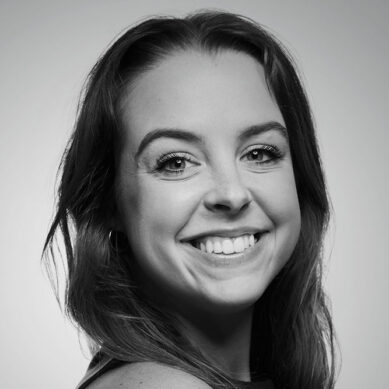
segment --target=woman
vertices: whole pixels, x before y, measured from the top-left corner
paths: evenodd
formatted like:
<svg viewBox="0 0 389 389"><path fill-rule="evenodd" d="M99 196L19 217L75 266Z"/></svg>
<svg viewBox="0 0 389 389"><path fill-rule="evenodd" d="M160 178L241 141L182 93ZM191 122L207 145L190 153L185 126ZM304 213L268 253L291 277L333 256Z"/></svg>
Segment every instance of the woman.
<svg viewBox="0 0 389 389"><path fill-rule="evenodd" d="M334 384L332 323L321 284L321 253L323 234L328 221L328 201L308 102L290 59L279 43L259 26L248 19L227 13L203 12L183 18L157 18L148 20L129 30L112 45L93 68L83 97L75 130L63 159L57 212L46 241L45 250L50 248L57 229L62 231L66 247L68 267L66 306L71 317L92 341L97 351L87 374L79 388L242 388L332 388Z"/></svg>

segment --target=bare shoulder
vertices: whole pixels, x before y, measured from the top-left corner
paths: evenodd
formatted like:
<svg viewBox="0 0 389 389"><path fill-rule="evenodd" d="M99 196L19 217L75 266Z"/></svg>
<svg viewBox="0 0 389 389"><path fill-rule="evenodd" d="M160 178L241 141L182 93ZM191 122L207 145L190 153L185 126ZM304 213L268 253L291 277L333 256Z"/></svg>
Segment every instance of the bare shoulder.
<svg viewBox="0 0 389 389"><path fill-rule="evenodd" d="M136 363L127 364L108 372L89 385L87 389L175 389L210 389L211 387L201 380L195 377L190 374L174 368L153 362L140 362Z"/></svg>

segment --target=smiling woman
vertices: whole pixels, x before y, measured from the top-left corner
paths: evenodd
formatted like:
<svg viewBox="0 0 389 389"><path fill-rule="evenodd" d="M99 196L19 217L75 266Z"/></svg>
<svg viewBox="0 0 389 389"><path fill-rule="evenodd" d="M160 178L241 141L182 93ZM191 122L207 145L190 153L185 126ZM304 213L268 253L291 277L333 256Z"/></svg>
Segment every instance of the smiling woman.
<svg viewBox="0 0 389 389"><path fill-rule="evenodd" d="M68 263L67 309L70 315L95 345L96 353L87 374L78 388L164 388L332 388L334 384L332 324L321 285L321 244L328 217L328 202L308 104L290 59L277 41L254 22L231 13L194 13L185 19L157 18L148 20L126 32L102 57L91 72L75 130L64 156L57 212L45 245L48 250L58 229L62 230L66 246Z"/></svg>

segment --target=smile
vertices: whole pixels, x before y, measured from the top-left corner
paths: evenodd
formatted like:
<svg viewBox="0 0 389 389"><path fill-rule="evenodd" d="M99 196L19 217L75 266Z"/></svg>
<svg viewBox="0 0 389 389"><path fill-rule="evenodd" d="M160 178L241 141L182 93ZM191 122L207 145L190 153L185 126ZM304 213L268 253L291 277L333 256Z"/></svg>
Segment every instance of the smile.
<svg viewBox="0 0 389 389"><path fill-rule="evenodd" d="M255 234L245 234L235 237L206 236L199 239L193 240L189 242L195 248L207 253L212 254L221 254L228 255L242 253L255 245L261 237L260 232Z"/></svg>

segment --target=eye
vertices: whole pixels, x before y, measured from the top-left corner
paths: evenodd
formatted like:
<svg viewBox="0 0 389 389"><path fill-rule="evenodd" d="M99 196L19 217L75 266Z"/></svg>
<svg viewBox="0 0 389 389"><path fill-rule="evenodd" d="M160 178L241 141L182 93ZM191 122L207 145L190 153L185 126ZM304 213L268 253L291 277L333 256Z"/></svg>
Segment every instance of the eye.
<svg viewBox="0 0 389 389"><path fill-rule="evenodd" d="M186 153L170 153L160 157L157 161L155 170L161 174L170 175L182 175L190 169L198 164L193 158L193 157Z"/></svg>
<svg viewBox="0 0 389 389"><path fill-rule="evenodd" d="M256 145L249 148L246 152L241 159L253 164L258 165L264 165L268 164L273 163L277 160L282 157L282 153L276 146L266 145Z"/></svg>
<svg viewBox="0 0 389 389"><path fill-rule="evenodd" d="M164 170L173 171L183 171L186 166L186 162L183 158L177 157L173 158L172 158L165 162L163 164L160 168L164 167L163 168Z"/></svg>

